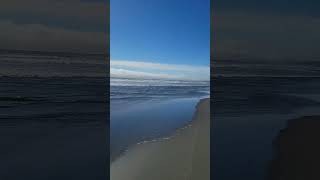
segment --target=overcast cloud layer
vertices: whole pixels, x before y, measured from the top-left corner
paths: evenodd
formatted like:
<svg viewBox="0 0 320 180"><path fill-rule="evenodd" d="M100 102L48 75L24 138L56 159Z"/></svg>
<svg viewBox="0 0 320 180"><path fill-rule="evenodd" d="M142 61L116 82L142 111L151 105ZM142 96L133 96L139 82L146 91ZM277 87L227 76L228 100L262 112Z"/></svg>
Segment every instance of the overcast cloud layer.
<svg viewBox="0 0 320 180"><path fill-rule="evenodd" d="M214 21L214 35L215 40L211 50L217 59L250 59L256 61L270 60L279 61L303 60L304 61L320 59L320 53L319 49L320 45L320 18L316 16L310 16L301 14L297 15L291 14L274 14L271 12L247 12L237 10L239 11L220 11L215 13Z"/></svg>
<svg viewBox="0 0 320 180"><path fill-rule="evenodd" d="M107 1L91 1L69 0L32 0L28 1L8 0L0 2L0 26L1 30L0 37L0 49L16 49L25 50L48 51L79 52L77 53L94 53L105 54L108 48L108 27L109 22Z"/></svg>
<svg viewBox="0 0 320 180"><path fill-rule="evenodd" d="M2 15L21 16L28 16L35 15L56 18L61 18L65 19L66 18L79 19L83 21L92 21L101 22L106 20L107 13L105 13L108 5L107 1L101 0L103 1L93 1L87 0L89 1L79 0L30 0L23 2L19 0L3 0L1 3L0 10Z"/></svg>
<svg viewBox="0 0 320 180"><path fill-rule="evenodd" d="M0 27L1 31L0 36L0 48L5 49L33 50L40 51L55 51L62 52L97 53L102 54L106 49L106 34L102 32L85 32L73 30L57 27L50 27L40 24L24 24L22 25L16 24L10 21L0 21Z"/></svg>

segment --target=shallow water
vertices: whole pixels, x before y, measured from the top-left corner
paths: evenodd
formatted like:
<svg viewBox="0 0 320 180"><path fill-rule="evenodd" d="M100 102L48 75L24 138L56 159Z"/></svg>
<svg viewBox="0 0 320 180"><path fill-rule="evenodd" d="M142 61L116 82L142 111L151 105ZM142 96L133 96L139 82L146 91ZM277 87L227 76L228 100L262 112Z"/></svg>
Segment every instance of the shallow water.
<svg viewBox="0 0 320 180"><path fill-rule="evenodd" d="M130 147L140 142L171 136L176 130L185 126L191 121L194 113L197 102L202 98L208 96L209 92L208 86L143 86L111 86L111 107L110 135L111 145L110 150L111 160L113 160L121 155L126 150Z"/></svg>

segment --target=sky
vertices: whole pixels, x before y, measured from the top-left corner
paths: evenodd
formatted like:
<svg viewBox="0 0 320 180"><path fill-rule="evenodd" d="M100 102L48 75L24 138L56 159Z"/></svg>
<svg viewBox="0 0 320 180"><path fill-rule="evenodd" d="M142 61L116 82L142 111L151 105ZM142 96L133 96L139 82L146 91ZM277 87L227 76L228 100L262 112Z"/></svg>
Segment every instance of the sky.
<svg viewBox="0 0 320 180"><path fill-rule="evenodd" d="M106 77L108 73L107 58L109 54L109 5L108 0L30 0L26 1L12 0L1 0L0 5L0 75L13 76L93 76ZM77 54L81 54L81 58L60 57L70 53ZM44 52L45 54L37 53L37 56L26 51ZM23 52L23 56L15 54ZM47 54L55 54L48 58Z"/></svg>
<svg viewBox="0 0 320 180"><path fill-rule="evenodd" d="M23 2L16 0L2 0L0 4L0 49L13 49L24 50L60 52L94 53L105 54L109 43L108 35L109 31L108 26L109 22L108 9L109 5L107 0L30 0Z"/></svg>
<svg viewBox="0 0 320 180"><path fill-rule="evenodd" d="M309 62L320 60L320 11L319 13L320 2L315 0L303 1L273 0L266 1L252 0L224 0L222 1L214 1L213 8L214 10L212 18L214 24L213 33L213 45L211 50L218 62L230 62L226 60L239 60L238 62L248 61L249 62L273 62L284 64L299 61Z"/></svg>
<svg viewBox="0 0 320 180"><path fill-rule="evenodd" d="M175 0L111 0L110 3L111 10L110 21L110 45L111 67L111 77L167 78L200 80L209 79L210 49L210 0L200 0L196 1L188 0L183 1ZM140 64L139 68L134 64Z"/></svg>
<svg viewBox="0 0 320 180"><path fill-rule="evenodd" d="M201 79L208 76L209 54L210 49L209 44L210 36L209 27L210 23L209 0L200 0L196 1L188 0L157 0L111 0L109 7L108 0L28 0L27 4L17 0L2 0L0 4L0 49L11 49L45 51L54 51L108 54L109 43L109 21L108 10L111 5L111 46L111 60L123 62L111 68L111 75L119 77L129 76L144 77L142 76L165 78ZM312 0L304 1L272 0L267 1L253 0L213 0L213 13L211 19L214 24L212 38L214 39L211 51L218 63L214 63L215 67L219 66L224 67L231 63L258 63L263 62L275 64L298 63L301 68L301 61L319 67L320 48L320 1ZM135 62L145 65L138 69L127 62ZM187 65L189 71L180 71ZM150 63L155 67L151 72L150 65L145 63ZM162 65L169 68L164 69Z"/></svg>

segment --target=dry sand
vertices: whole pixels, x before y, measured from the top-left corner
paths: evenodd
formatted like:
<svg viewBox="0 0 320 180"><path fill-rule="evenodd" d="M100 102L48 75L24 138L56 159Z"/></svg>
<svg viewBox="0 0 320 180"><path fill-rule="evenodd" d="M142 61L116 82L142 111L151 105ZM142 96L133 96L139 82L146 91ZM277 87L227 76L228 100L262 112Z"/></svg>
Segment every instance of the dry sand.
<svg viewBox="0 0 320 180"><path fill-rule="evenodd" d="M179 131L171 138L156 142L151 142L137 145L129 150L122 156L112 163L110 168L111 176L111 180L210 180L210 99L203 99L198 103L194 119L191 125Z"/></svg>

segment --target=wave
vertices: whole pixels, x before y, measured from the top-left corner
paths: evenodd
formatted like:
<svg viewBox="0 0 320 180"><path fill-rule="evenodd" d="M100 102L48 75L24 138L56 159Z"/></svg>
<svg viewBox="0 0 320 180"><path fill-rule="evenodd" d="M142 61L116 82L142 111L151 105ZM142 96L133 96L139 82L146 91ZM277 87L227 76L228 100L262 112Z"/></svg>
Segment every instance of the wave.
<svg viewBox="0 0 320 180"><path fill-rule="evenodd" d="M162 86L159 85L155 86L111 86L110 93L111 100L122 100L127 99L125 100L144 99L152 99L174 97L200 97L210 95L210 88L207 84L207 86L190 86L192 85L186 86Z"/></svg>
<svg viewBox="0 0 320 180"><path fill-rule="evenodd" d="M4 53L0 51L0 59L1 63L0 70L0 76L19 77L31 77L35 76L40 77L72 77L76 76L93 77L107 77L107 72L108 62L105 55L74 55L54 53L49 54L27 53Z"/></svg>
<svg viewBox="0 0 320 180"><path fill-rule="evenodd" d="M197 81L179 80L172 80L154 79L136 79L118 78L111 78L110 81L110 85L113 86L209 86L210 81Z"/></svg>
<svg viewBox="0 0 320 180"><path fill-rule="evenodd" d="M43 101L43 98L37 97L28 97L14 96L10 97L10 96L8 97L0 97L0 102L6 101L7 102L32 102L39 101Z"/></svg>
<svg viewBox="0 0 320 180"><path fill-rule="evenodd" d="M14 96L12 97L0 97L0 102L39 102L56 103L105 103L108 101L106 100L93 100L89 99L77 100L50 100L45 98L39 97L26 97Z"/></svg>
<svg viewBox="0 0 320 180"><path fill-rule="evenodd" d="M320 78L320 75L270 75L252 74L215 74L210 76L212 77L210 78L238 78L236 77L243 78L255 78L253 77L262 78Z"/></svg>

